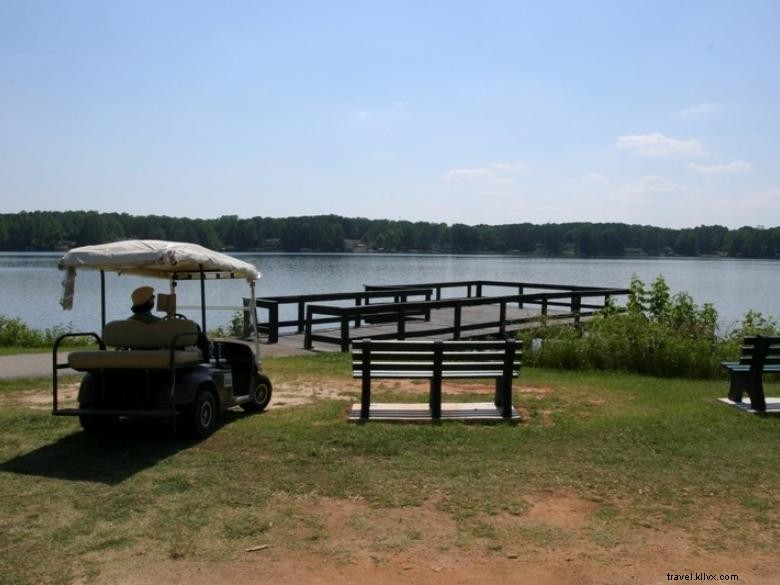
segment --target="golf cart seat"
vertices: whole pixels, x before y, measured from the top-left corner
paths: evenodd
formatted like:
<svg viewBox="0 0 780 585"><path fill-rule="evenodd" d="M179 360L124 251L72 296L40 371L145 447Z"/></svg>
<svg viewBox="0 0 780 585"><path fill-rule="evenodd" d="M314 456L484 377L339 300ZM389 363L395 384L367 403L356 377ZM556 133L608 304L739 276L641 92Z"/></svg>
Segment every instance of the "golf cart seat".
<svg viewBox="0 0 780 585"><path fill-rule="evenodd" d="M68 366L75 370L84 371L107 369L145 369L160 370L198 364L203 361L203 354L196 346L198 342L199 328L195 322L184 319L170 319L149 324L132 320L113 321L106 324L103 330L102 340L106 347L114 350L92 350L71 352L68 356Z"/></svg>

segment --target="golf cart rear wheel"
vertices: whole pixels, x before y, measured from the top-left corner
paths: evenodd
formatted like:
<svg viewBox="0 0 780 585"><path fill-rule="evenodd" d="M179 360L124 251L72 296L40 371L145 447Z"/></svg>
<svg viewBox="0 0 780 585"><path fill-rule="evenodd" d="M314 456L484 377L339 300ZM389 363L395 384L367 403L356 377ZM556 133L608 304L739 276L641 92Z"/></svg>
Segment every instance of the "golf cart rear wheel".
<svg viewBox="0 0 780 585"><path fill-rule="evenodd" d="M79 415L79 421L83 430L87 433L94 434L106 433L114 427L118 421L118 417L114 416L86 415ZM79 405L81 409L93 409L94 405L86 402Z"/></svg>
<svg viewBox="0 0 780 585"><path fill-rule="evenodd" d="M272 393L272 385L270 379L263 374L258 373L254 378L254 383L251 392L251 400L241 405L242 409L248 412L259 412L264 410L268 405L271 399Z"/></svg>
<svg viewBox="0 0 780 585"><path fill-rule="evenodd" d="M194 403L190 405L182 411L182 427L189 435L199 439L205 438L212 434L216 428L219 414L219 406L217 401L215 392L209 388L201 388L197 394Z"/></svg>

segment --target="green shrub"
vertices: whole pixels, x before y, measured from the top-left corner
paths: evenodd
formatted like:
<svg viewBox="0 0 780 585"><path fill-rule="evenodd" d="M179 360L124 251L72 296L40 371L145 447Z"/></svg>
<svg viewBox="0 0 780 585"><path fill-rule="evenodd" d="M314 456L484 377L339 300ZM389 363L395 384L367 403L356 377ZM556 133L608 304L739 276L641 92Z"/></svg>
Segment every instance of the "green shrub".
<svg viewBox="0 0 780 585"><path fill-rule="evenodd" d="M12 318L0 315L0 347L47 347L52 346L57 337L72 330L71 326L56 326L50 329L40 330L31 328L18 318ZM70 338L65 345L89 345L93 342L92 338Z"/></svg>
<svg viewBox="0 0 780 585"><path fill-rule="evenodd" d="M568 326L549 327L545 324L536 329L522 332L521 337L524 341L524 361L531 365L563 369L576 369L618 370L662 377L712 378L724 375L720 362L738 357L741 338L751 334L779 335L777 322L754 311L748 311L740 327L724 336L718 334L718 313L711 304L697 305L688 293L678 293L672 297L664 279L659 276L649 289L636 277L632 279L626 310L622 311L610 304L603 313L579 328ZM541 343L532 341L541 338Z"/></svg>

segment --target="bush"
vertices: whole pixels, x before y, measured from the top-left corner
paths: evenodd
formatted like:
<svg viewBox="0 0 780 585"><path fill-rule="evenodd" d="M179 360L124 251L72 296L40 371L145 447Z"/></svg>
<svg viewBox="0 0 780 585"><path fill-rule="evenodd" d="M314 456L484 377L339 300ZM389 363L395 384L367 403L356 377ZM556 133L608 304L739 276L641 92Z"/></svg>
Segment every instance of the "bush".
<svg viewBox="0 0 780 585"><path fill-rule="evenodd" d="M711 304L697 305L688 293L678 293L672 297L663 277L658 277L648 291L642 281L633 277L626 309L621 311L613 305L579 329L568 326L549 327L545 324L534 330L522 332L521 337L524 341L524 361L530 365L563 369L619 370L662 377L712 378L724 376L720 361L738 358L742 336L756 334L779 335L777 323L752 310L747 313L740 327L724 336L718 334L718 313ZM543 342L534 344L531 340L541 338Z"/></svg>
<svg viewBox="0 0 780 585"><path fill-rule="evenodd" d="M20 319L7 317L0 315L0 347L47 347L52 346L57 337L70 331L72 327L59 326L41 331L31 328ZM66 345L92 345L93 338L75 338L66 340Z"/></svg>

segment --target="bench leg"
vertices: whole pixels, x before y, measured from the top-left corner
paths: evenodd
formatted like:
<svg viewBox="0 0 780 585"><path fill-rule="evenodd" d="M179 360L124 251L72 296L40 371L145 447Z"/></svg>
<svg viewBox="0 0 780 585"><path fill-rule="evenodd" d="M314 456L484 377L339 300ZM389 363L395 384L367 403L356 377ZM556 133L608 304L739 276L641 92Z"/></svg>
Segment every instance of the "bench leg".
<svg viewBox="0 0 780 585"><path fill-rule="evenodd" d="M730 372L730 386L728 396L729 399L736 403L741 403L744 392L749 391L750 385L750 372L732 372Z"/></svg>
<svg viewBox="0 0 780 585"><path fill-rule="evenodd" d="M441 405L442 401L441 386L441 377L434 376L431 380L430 385L430 394L429 405L431 413L431 418L438 421L441 417Z"/></svg>
<svg viewBox="0 0 780 585"><path fill-rule="evenodd" d="M370 412L371 390L371 380L370 375L364 375L362 377L361 406L361 419L368 420Z"/></svg>
<svg viewBox="0 0 780 585"><path fill-rule="evenodd" d="M755 376L752 372L750 382L748 389L748 394L750 398L751 405L751 409L757 411L762 412L766 412L766 402L763 387L763 382L761 373L760 372Z"/></svg>
<svg viewBox="0 0 780 585"><path fill-rule="evenodd" d="M502 416L505 419L511 419L512 415L512 378L510 377L506 383L504 378L497 378L495 382L495 390L494 403L497 408L501 410Z"/></svg>

